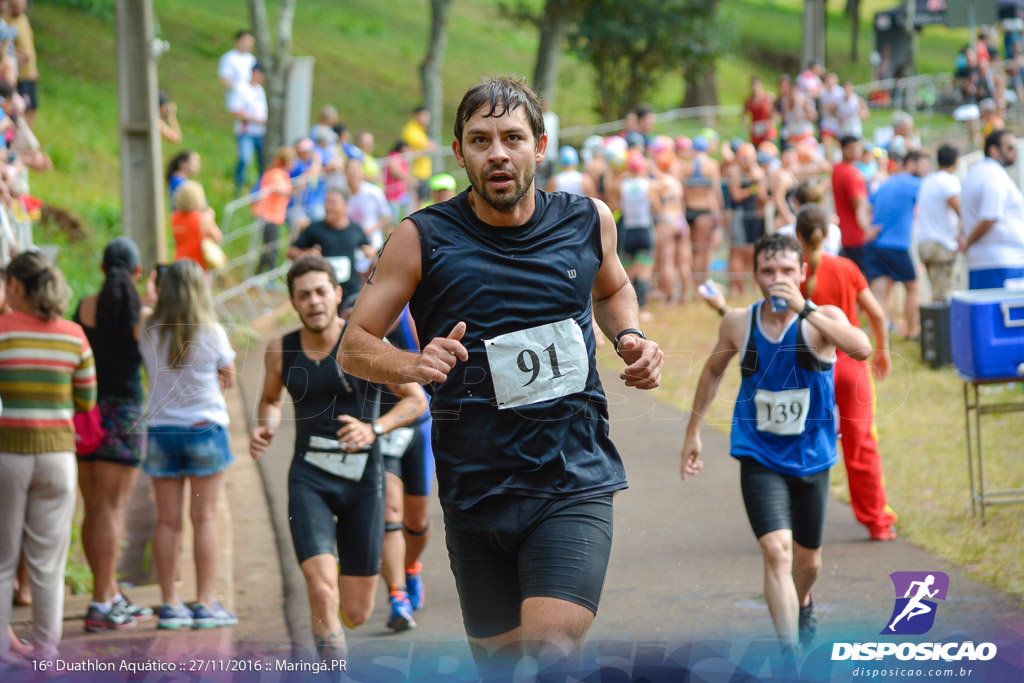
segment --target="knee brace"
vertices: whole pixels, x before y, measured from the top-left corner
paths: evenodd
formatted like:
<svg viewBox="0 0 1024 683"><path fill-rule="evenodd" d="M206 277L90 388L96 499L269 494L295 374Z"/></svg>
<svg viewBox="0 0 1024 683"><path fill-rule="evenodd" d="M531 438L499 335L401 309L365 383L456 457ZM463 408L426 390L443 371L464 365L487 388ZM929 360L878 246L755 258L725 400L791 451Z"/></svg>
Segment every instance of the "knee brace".
<svg viewBox="0 0 1024 683"><path fill-rule="evenodd" d="M398 531L402 531L404 525L400 522L385 522L385 533L389 533Z"/></svg>
<svg viewBox="0 0 1024 683"><path fill-rule="evenodd" d="M417 531L412 529L406 525L403 525L404 531L411 536L415 537L419 537L423 536L428 532L430 528L430 524L429 519L426 525L423 529Z"/></svg>

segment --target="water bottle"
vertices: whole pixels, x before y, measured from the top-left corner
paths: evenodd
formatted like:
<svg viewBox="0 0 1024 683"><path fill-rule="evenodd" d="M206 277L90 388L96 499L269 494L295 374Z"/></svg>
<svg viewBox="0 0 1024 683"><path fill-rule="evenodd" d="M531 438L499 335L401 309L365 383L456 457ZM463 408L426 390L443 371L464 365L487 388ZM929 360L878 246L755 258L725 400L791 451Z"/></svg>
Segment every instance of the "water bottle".
<svg viewBox="0 0 1024 683"><path fill-rule="evenodd" d="M785 312L788 308L788 302L784 298L776 296L770 296L770 306L773 313L780 313Z"/></svg>
<svg viewBox="0 0 1024 683"><path fill-rule="evenodd" d="M698 291L701 296L705 298L710 298L715 296L718 291L716 283L711 279L709 278L698 286Z"/></svg>

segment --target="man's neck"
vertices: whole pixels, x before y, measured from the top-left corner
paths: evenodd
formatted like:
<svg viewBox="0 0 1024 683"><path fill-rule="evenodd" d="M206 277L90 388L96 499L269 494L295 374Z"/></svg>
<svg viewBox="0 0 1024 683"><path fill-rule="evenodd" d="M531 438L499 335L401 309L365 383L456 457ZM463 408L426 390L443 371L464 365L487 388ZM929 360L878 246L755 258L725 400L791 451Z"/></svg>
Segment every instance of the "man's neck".
<svg viewBox="0 0 1024 683"><path fill-rule="evenodd" d="M312 330L304 325L301 329L300 338L303 348L322 348L333 345L346 323L343 318L336 318L334 322L321 331L317 332Z"/></svg>
<svg viewBox="0 0 1024 683"><path fill-rule="evenodd" d="M345 216L340 220L336 222L329 222L325 220L325 224L329 227L336 230L341 230L347 228L351 223L350 219Z"/></svg>
<svg viewBox="0 0 1024 683"><path fill-rule="evenodd" d="M534 186L532 182L528 191L511 212L502 212L495 209L486 202L474 191L470 191L468 195L469 205L478 219L490 225L501 227L515 227L523 225L532 218L536 205Z"/></svg>

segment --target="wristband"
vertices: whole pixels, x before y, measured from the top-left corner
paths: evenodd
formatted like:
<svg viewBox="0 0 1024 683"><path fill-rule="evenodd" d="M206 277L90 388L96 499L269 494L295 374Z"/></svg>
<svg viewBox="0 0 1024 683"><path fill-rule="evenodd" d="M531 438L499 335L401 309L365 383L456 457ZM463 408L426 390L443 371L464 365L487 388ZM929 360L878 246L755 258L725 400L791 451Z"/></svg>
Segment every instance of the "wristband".
<svg viewBox="0 0 1024 683"><path fill-rule="evenodd" d="M614 339L613 344L616 353L618 353L618 345L623 336L630 334L634 334L646 340L646 335L641 330L634 328L628 328L618 333Z"/></svg>

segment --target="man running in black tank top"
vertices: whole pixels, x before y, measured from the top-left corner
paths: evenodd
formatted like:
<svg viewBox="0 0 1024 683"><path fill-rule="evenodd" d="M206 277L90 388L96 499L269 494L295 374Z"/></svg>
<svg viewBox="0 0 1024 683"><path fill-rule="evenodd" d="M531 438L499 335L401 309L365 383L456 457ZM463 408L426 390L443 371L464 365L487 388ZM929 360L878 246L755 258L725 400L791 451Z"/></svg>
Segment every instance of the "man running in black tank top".
<svg viewBox="0 0 1024 683"><path fill-rule="evenodd" d="M664 354L638 330L637 298L616 254L616 223L603 201L534 189L535 165L544 158L546 143L541 107L535 94L519 80L495 77L470 88L457 111L453 149L458 163L465 168L473 189L413 214L394 231L357 303L342 345L345 371L375 381L432 383L433 446L450 559L460 597L465 627L483 676L491 655L507 645L506 654L525 648L544 665L577 653L596 614L611 545L613 492L626 487L623 465L609 436L607 404L596 368L592 313L627 365L620 376L628 386L651 390L659 384ZM423 352L398 351L380 340L408 301Z"/></svg>
<svg viewBox="0 0 1024 683"><path fill-rule="evenodd" d="M395 429L413 424L428 409L423 389L413 384L387 385L401 399L380 417L379 386L342 372L338 364L344 355L338 351L347 324L336 314L342 295L332 264L321 256L303 256L294 263L287 276L291 302L302 323L302 328L269 343L265 355L266 374L258 411L258 425L251 434L250 453L257 460L266 452L279 425L285 388L294 400L296 434L294 456L289 473L289 518L294 548L308 588L314 640L322 660L344 659L345 641L339 618L339 606L347 627L354 628L367 620L372 612L380 567L384 525L383 468L377 438Z"/></svg>

